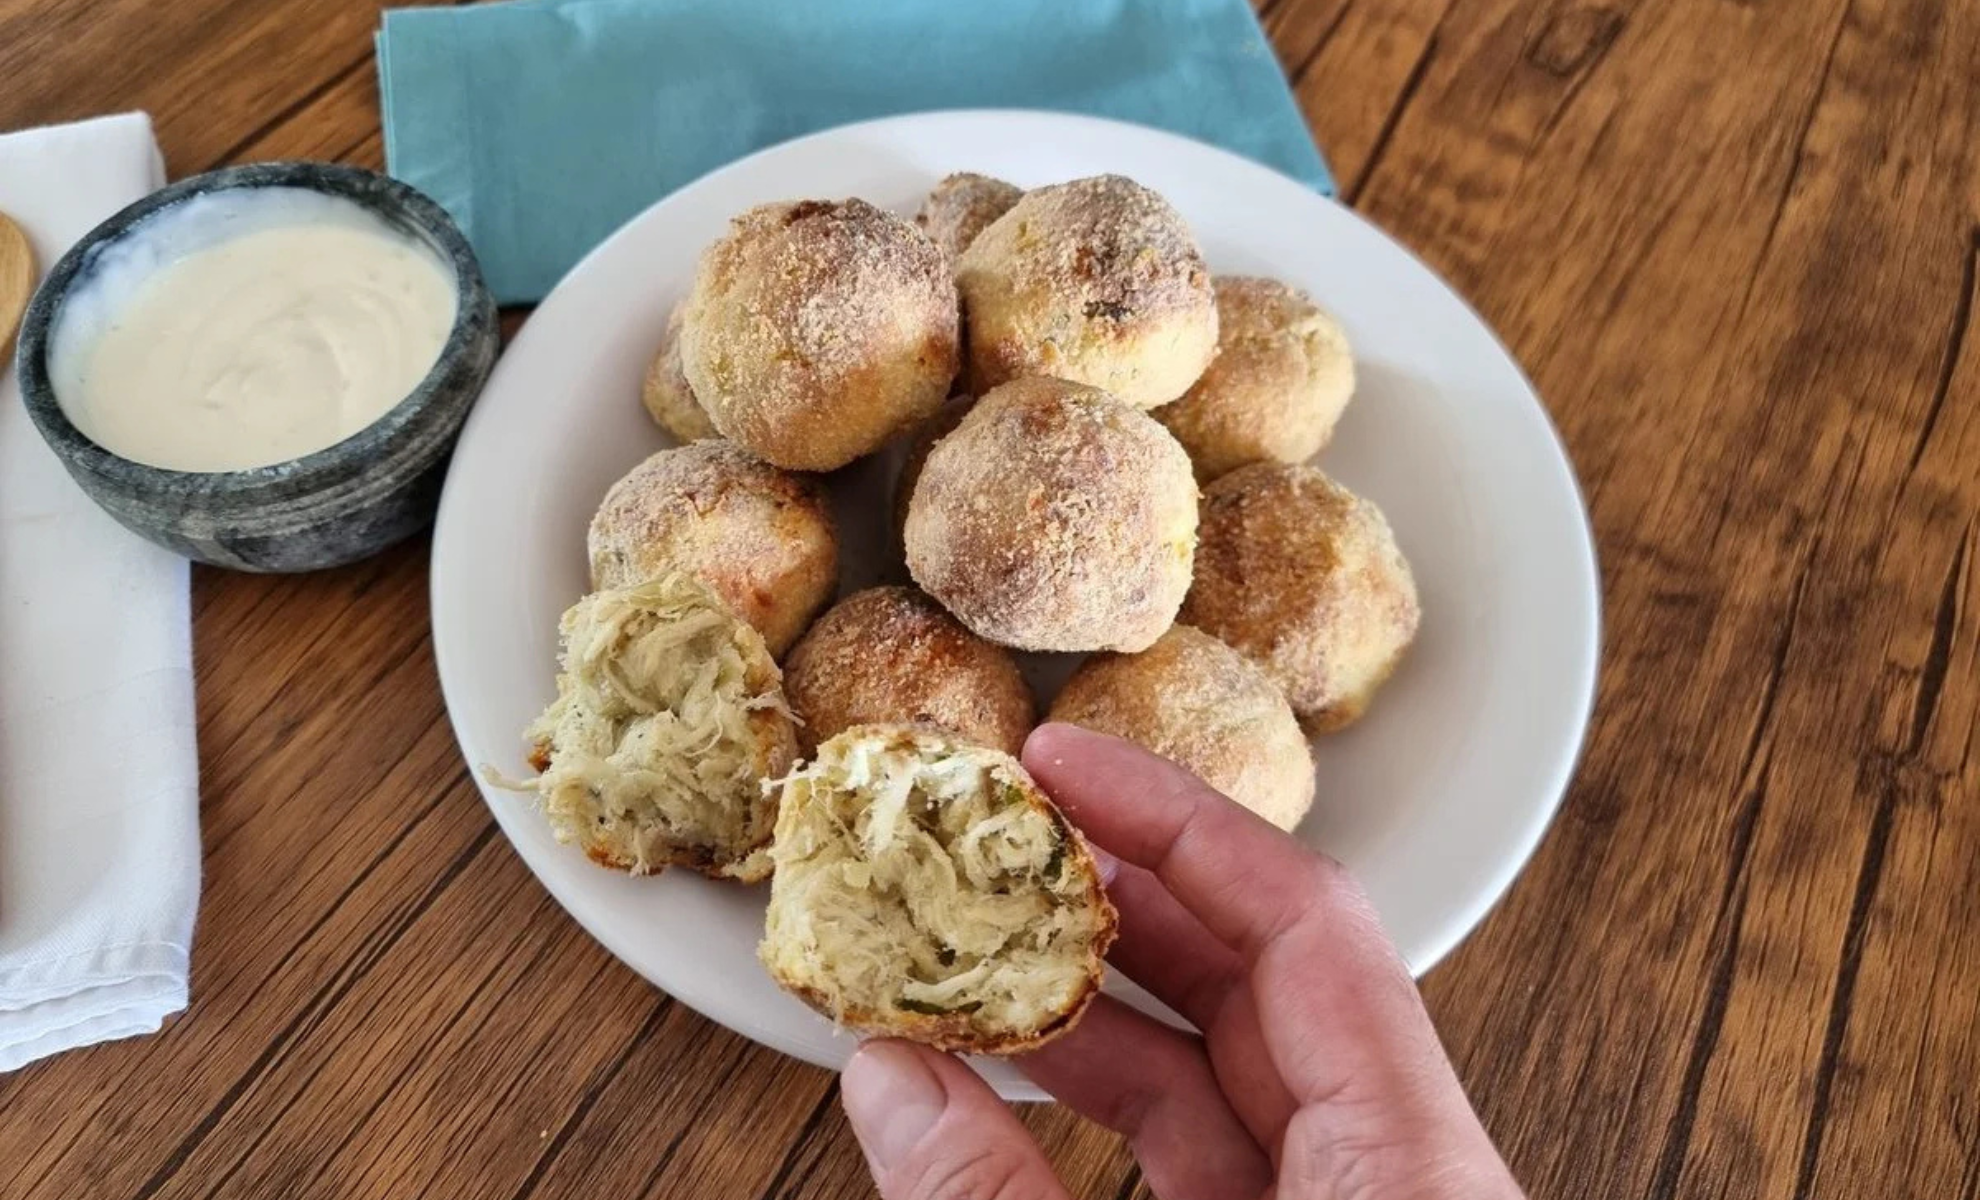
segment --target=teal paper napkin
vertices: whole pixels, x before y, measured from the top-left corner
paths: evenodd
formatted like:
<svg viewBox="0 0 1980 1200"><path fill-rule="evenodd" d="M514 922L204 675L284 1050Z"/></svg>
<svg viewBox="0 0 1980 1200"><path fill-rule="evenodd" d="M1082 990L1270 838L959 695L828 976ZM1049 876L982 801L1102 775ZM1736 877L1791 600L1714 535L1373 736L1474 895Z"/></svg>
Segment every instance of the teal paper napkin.
<svg viewBox="0 0 1980 1200"><path fill-rule="evenodd" d="M388 10L376 42L388 171L441 202L465 231L500 302L539 300L585 252L650 203L712 169L759 148L846 122L913 111L978 107L1048 108L1114 117L1168 129L1243 153L1331 194L1333 184L1246 0L518 0L494 5Z"/></svg>

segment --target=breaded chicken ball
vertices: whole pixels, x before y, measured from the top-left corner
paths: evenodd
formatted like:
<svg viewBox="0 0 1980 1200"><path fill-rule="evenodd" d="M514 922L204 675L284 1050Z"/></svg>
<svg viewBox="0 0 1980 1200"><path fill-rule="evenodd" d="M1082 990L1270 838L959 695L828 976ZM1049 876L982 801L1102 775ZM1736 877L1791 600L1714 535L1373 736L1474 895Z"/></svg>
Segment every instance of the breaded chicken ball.
<svg viewBox="0 0 1980 1200"><path fill-rule="evenodd" d="M963 252L979 233L1010 209L1023 194L1021 189L1002 180L969 172L957 172L945 177L933 188L916 215L915 223L953 260Z"/></svg>
<svg viewBox="0 0 1980 1200"><path fill-rule="evenodd" d="M1338 729L1359 718L1416 635L1420 613L1413 577L1380 510L1310 466L1261 463L1238 469L1210 485L1204 496L1196 578L1180 618L1254 659L1284 689L1303 727L1314 733Z"/></svg>
<svg viewBox="0 0 1980 1200"><path fill-rule="evenodd" d="M1052 705L1049 718L1133 741L1182 765L1216 789L1281 828L1291 831L1307 813L1314 799L1315 779L1308 743L1282 691L1261 668L1220 641L1189 626L1176 624L1148 649L1135 654L1092 655L1074 672Z"/></svg>
<svg viewBox="0 0 1980 1200"><path fill-rule="evenodd" d="M1200 480L1209 481L1251 461L1303 462L1325 447L1355 388L1353 357L1341 326L1301 291L1272 279L1222 276L1215 281L1220 350L1207 370L1181 399L1152 413L1188 450Z"/></svg>
<svg viewBox="0 0 1980 1200"><path fill-rule="evenodd" d="M952 1051L1008 1055L1035 1048L1072 1028L1099 990L1118 917L1105 895L1090 848L1013 757L923 727L857 726L831 739L784 783L773 851L775 870L759 956L776 983L852 1031L908 1038Z"/></svg>
<svg viewBox="0 0 1980 1200"><path fill-rule="evenodd" d="M1094 388L1035 376L1007 383L979 399L960 424L930 451L911 498L904 540L908 568L915 581L975 633L998 643L1031 651L1143 650L1168 628L1189 585L1197 519L1196 492L1187 455L1157 422Z"/></svg>
<svg viewBox="0 0 1980 1200"><path fill-rule="evenodd" d="M939 248L908 221L854 198L841 202L807 201L760 206L734 219L729 233L704 251L687 304L680 345L684 375L717 430L772 464L792 469L823 471L846 465L932 413L946 395L959 366L957 298L948 262Z"/></svg>
<svg viewBox="0 0 1980 1200"><path fill-rule="evenodd" d="M804 754L847 728L865 723L924 724L942 728L964 741L1017 755L1035 720L1035 703L1009 652L972 634L928 596L911 587L885 586L860 591L835 604L807 632L792 651L785 666L785 694L801 722L800 739Z"/></svg>
<svg viewBox="0 0 1980 1200"><path fill-rule="evenodd" d="M561 625L563 648L556 701L526 732L539 775L531 784L558 841L575 845L601 866L643 875L680 864L713 876L755 881L767 874L777 806L762 784L785 773L797 757L794 724L779 690L779 673L760 635L735 617L709 589L683 572L672 572L630 587L593 592L564 613Z"/></svg>
<svg viewBox="0 0 1980 1200"><path fill-rule="evenodd" d="M771 467L726 440L710 440L656 452L611 487L591 522L587 538L593 588L625 587L671 570L686 571L708 585L737 615L761 632L773 655L782 656L831 597L837 581L838 541L823 487L817 481Z"/></svg>
<svg viewBox="0 0 1980 1200"><path fill-rule="evenodd" d="M955 266L968 324L969 390L978 394L1013 378L1042 374L1102 388L1133 408L1148 409L1179 399L1204 371L1217 349L1217 314L1209 274L1192 234L1176 211L1157 193L1121 176L1108 175L1031 190L966 248Z"/></svg>
<svg viewBox="0 0 1980 1200"><path fill-rule="evenodd" d="M679 348L679 338L684 312L684 303L672 310L659 348L645 376L642 391L642 403L651 417L680 444L717 437L718 433L695 397L682 369Z"/></svg>

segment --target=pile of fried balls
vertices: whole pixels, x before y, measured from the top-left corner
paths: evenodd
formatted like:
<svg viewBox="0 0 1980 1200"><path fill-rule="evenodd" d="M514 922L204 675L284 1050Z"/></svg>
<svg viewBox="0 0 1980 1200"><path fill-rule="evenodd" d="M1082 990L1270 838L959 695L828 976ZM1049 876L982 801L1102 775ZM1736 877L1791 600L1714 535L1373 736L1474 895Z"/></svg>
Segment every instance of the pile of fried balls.
<svg viewBox="0 0 1980 1200"><path fill-rule="evenodd" d="M1307 738L1357 720L1414 638L1420 611L1411 573L1380 510L1308 463L1325 447L1355 388L1354 360L1341 326L1299 289L1267 278L1211 276L1190 228L1161 194L1109 174L1026 190L975 174L943 178L911 221L860 200L776 202L744 212L702 256L690 292L673 313L642 390L645 408L680 445L654 453L608 490L588 532L593 587L624 587L672 570L690 574L760 634L780 667L802 754L856 724L938 725L964 741L1016 754L1039 714L1012 652L1086 653L1046 716L1127 738L1174 759L1268 820L1290 830L1309 811L1316 786ZM902 439L910 444L890 514L913 586L874 587L834 601L840 544L828 503L829 473Z"/></svg>

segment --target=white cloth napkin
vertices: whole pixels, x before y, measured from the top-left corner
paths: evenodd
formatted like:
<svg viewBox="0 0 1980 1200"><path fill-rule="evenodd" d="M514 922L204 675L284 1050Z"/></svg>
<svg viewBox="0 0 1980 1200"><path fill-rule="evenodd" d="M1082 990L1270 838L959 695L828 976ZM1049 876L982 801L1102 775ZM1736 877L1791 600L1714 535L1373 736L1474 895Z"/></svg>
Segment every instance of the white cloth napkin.
<svg viewBox="0 0 1980 1200"><path fill-rule="evenodd" d="M87 499L39 437L24 408L11 360L0 378L0 1071L65 1049L150 1032L187 1003L189 950L198 901L200 848L187 563L125 531ZM0 136L0 208L26 231L44 275L63 251L100 221L163 183L163 166L145 114L130 114Z"/></svg>

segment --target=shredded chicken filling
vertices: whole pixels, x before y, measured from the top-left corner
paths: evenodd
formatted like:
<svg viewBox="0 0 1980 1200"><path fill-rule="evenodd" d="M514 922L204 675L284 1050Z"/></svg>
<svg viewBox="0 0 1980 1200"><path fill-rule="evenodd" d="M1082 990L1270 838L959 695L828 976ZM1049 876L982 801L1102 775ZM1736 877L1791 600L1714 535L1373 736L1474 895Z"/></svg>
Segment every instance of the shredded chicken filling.
<svg viewBox="0 0 1980 1200"><path fill-rule="evenodd" d="M775 809L761 797L761 736L753 724L761 710L783 708L775 686L753 687L737 621L690 585L664 578L628 589L595 593L575 605L563 618L564 662L557 700L524 734L547 755L548 763L536 782L544 811L559 839L630 854L635 872L666 862L660 847L699 846L717 863L766 841Z"/></svg>
<svg viewBox="0 0 1980 1200"><path fill-rule="evenodd" d="M779 889L787 894L772 916L795 924L777 937L795 936L810 964L826 971L846 1004L870 1009L974 1013L988 1025L1029 1027L1065 1009L1087 984L1088 953L1095 922L1085 885L1067 872L1067 832L993 768L957 756L931 762L877 741L856 743L842 755L799 771L792 782L811 796L797 829L790 844L778 847Z"/></svg>

